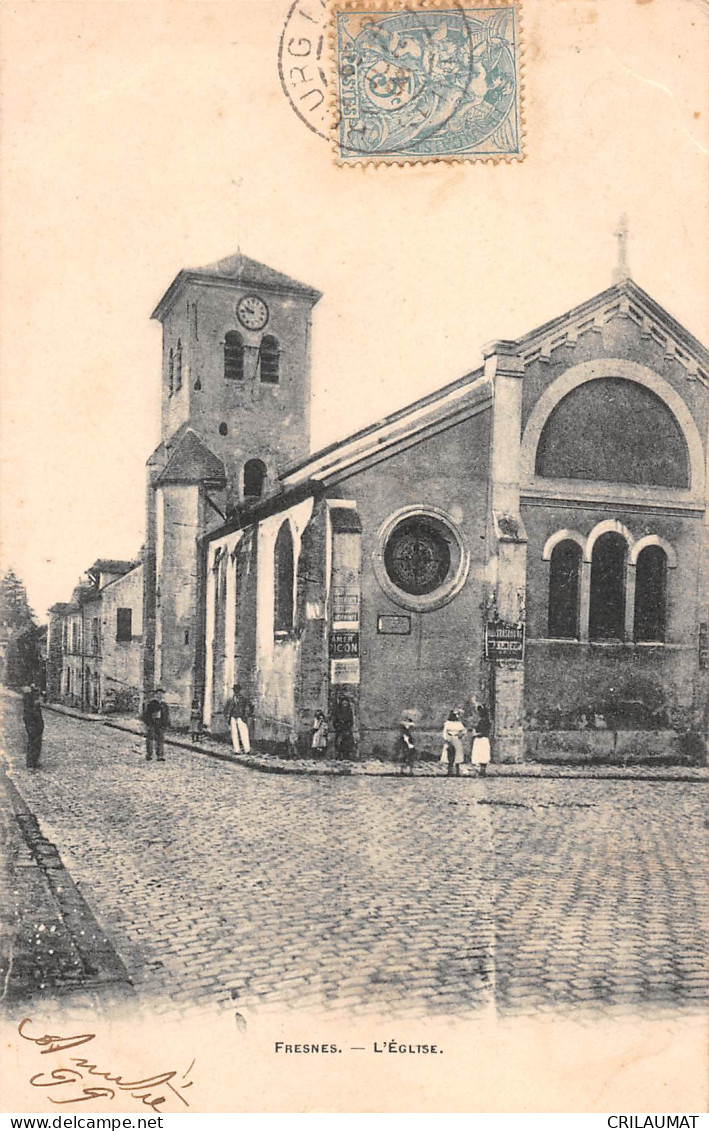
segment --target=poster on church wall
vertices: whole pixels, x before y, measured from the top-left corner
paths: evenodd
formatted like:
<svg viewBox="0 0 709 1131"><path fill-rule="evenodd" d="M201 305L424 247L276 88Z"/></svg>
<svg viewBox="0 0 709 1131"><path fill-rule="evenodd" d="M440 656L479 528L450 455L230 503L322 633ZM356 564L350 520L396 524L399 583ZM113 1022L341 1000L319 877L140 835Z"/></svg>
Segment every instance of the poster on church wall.
<svg viewBox="0 0 709 1131"><path fill-rule="evenodd" d="M330 682L333 685L356 685L360 683L360 659L347 658L349 659L335 659L331 661Z"/></svg>
<svg viewBox="0 0 709 1131"><path fill-rule="evenodd" d="M359 657L359 643L360 637L359 632L336 630L330 632L329 647L329 654L332 659L351 658L355 658Z"/></svg>
<svg viewBox="0 0 709 1131"><path fill-rule="evenodd" d="M358 625L359 621L360 596L358 588L351 586L333 585L332 592L332 620L335 624Z"/></svg>
<svg viewBox="0 0 709 1131"><path fill-rule="evenodd" d="M508 661L520 661L524 659L525 626L521 623L507 622L496 620L487 623L485 637L485 658L489 660Z"/></svg>

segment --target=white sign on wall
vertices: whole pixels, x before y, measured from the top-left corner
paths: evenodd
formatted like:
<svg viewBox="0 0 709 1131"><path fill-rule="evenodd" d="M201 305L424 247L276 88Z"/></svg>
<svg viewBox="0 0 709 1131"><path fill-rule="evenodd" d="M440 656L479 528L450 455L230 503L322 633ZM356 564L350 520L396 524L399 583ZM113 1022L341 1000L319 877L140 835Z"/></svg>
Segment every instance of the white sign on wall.
<svg viewBox="0 0 709 1131"><path fill-rule="evenodd" d="M360 659L336 659L331 661L330 681L332 685L357 685L360 681Z"/></svg>

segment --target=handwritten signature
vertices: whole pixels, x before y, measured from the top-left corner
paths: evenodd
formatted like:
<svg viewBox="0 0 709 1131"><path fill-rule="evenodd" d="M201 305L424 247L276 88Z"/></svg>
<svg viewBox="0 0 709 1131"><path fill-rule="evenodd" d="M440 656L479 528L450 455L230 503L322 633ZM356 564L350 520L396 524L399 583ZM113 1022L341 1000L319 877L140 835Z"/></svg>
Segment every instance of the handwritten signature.
<svg viewBox="0 0 709 1131"><path fill-rule="evenodd" d="M194 1084L189 1078L195 1060L178 1080L176 1071L169 1071L136 1080L126 1080L121 1076L101 1069L84 1057L70 1056L71 1065L33 1074L29 1082L34 1088L63 1089L60 1099L55 1093L47 1096L53 1104L79 1103L98 1098L114 1099L118 1093L126 1092L146 1106L158 1112L173 1095L186 1107L191 1106L181 1093ZM96 1034L88 1033L65 1037L46 1033L40 1036L31 1036L26 1029L33 1024L31 1019L25 1017L18 1026L18 1033L23 1039L37 1045L41 1055L60 1053L94 1041ZM92 1078L103 1080L103 1084L92 1084Z"/></svg>

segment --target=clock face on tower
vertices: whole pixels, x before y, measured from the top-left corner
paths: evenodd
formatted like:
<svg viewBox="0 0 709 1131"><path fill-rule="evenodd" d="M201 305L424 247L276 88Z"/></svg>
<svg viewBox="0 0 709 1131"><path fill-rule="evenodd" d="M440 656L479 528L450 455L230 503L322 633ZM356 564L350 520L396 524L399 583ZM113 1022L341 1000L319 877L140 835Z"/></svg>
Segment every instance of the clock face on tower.
<svg viewBox="0 0 709 1131"><path fill-rule="evenodd" d="M267 305L261 298L255 295L246 295L239 300L236 309L237 316L241 324L247 329L256 331L264 328L268 322L269 312Z"/></svg>

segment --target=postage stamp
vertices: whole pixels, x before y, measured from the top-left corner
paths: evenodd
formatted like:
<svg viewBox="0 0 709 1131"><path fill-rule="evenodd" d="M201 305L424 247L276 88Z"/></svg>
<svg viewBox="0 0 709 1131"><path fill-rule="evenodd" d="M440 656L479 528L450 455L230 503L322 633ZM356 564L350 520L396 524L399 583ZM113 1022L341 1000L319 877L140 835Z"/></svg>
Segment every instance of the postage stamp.
<svg viewBox="0 0 709 1131"><path fill-rule="evenodd" d="M336 86L336 121L333 129L339 164L469 160L518 160L522 158L519 34L519 14L516 6L481 7L445 6L375 8L364 4L334 9L333 45Z"/></svg>

